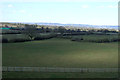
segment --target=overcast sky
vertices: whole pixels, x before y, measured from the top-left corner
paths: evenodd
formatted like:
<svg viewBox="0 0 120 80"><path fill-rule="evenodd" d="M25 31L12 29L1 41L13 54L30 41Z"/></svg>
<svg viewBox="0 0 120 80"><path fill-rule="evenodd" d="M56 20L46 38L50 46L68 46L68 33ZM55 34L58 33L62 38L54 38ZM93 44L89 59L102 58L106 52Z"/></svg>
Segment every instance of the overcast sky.
<svg viewBox="0 0 120 80"><path fill-rule="evenodd" d="M63 23L80 24L86 24L103 25L117 25L118 23L118 0L82 0L43 0L45 1L41 0L30 0L22 1L24 0L19 1L13 0L5 0L0 3L1 10L0 8L0 14L2 17L1 19L0 17L0 21L9 22L42 22L59 23Z"/></svg>

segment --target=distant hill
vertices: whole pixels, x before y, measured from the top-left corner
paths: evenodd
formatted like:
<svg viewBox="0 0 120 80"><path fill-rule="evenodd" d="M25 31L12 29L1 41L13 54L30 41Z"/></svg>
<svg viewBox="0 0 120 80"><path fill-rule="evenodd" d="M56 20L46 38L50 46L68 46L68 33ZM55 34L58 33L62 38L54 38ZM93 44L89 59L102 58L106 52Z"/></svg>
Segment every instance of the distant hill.
<svg viewBox="0 0 120 80"><path fill-rule="evenodd" d="M77 27L90 28L100 28L113 29L118 29L118 26L116 25L96 25L82 24L68 24L54 23L50 23L36 22L22 22L20 23L31 24L44 25L57 26L66 26ZM13 22L12 21L12 23L13 23ZM16 23L17 23L17 22L16 21Z"/></svg>

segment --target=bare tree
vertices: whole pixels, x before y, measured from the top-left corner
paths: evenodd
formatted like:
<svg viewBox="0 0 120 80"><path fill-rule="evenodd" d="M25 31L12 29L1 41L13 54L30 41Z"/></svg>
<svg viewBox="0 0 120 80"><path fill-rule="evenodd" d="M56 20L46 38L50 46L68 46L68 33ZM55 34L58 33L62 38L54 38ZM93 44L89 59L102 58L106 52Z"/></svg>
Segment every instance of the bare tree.
<svg viewBox="0 0 120 80"><path fill-rule="evenodd" d="M63 35L64 34L66 30L65 27L61 26L59 27L58 28L58 32L62 33L61 34L62 37Z"/></svg>
<svg viewBox="0 0 120 80"><path fill-rule="evenodd" d="M30 36L28 37L32 40L34 40L35 37L37 33L37 27L36 29L37 25L30 25L26 24L25 26L24 33L25 35Z"/></svg>

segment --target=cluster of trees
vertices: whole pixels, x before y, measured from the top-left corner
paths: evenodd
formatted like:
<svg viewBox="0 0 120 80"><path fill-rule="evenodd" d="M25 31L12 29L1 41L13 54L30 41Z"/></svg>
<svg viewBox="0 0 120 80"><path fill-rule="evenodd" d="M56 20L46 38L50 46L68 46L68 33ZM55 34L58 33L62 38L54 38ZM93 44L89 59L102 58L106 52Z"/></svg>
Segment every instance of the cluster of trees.
<svg viewBox="0 0 120 80"><path fill-rule="evenodd" d="M105 34L110 32L115 33L116 33L116 31L112 31L105 29L96 30L92 29L88 30L76 29L66 29L65 27L61 26L54 28L50 28L43 26L40 27L42 28L36 28L39 26L35 25L32 25L26 24L25 23L24 28L16 27L18 28L14 27L16 28L11 27L10 30L5 31L7 32L4 32L4 29L2 33L8 33L10 34L11 31L11 34L22 34L27 36L27 38L16 38L10 39L4 38L3 37L2 42L22 42L26 41L39 40L47 39L55 37L61 37L63 38L64 36L73 35L84 35L88 34L86 35L95 34ZM107 38L95 40L86 40L83 38L76 38L66 37L72 40L73 41L84 41L95 42L99 43L106 42L115 42L120 40L115 38L111 39L107 39ZM43 33L48 34L46 35L40 35ZM99 33L100 32L102 33Z"/></svg>
<svg viewBox="0 0 120 80"><path fill-rule="evenodd" d="M27 41L40 40L52 38L56 36L56 35L52 33L48 33L44 34L40 33L39 32L36 27L37 26L29 25L25 25L25 26L24 30L21 30L21 34L17 35L19 34L9 34L8 37L6 33L6 35L3 35L1 42L5 43L12 42L23 42ZM10 35L10 36L9 37L9 35Z"/></svg>
<svg viewBox="0 0 120 80"><path fill-rule="evenodd" d="M29 39L23 38L18 38L10 39L10 40L7 38L3 38L2 41L2 43L12 43L17 42L21 42L32 41L28 38Z"/></svg>
<svg viewBox="0 0 120 80"><path fill-rule="evenodd" d="M24 24L24 27L20 27L20 25L19 25L16 27L11 27L10 29L15 31L16 29L20 34L20 32L25 30L27 26L28 27L32 27L31 26L37 29L35 30L40 33L48 33L52 32L57 33L61 33L61 35L63 35L67 33L67 34L71 34L75 35L80 34L96 34L94 33L98 34L102 34L105 33L103 34L108 33L119 33L115 30L101 29L94 29L88 28L84 29L86 28L82 29L84 28L77 29L71 28L67 28L63 26L53 26L51 27L43 25L34 25ZM39 28L36 27L40 26L39 27Z"/></svg>

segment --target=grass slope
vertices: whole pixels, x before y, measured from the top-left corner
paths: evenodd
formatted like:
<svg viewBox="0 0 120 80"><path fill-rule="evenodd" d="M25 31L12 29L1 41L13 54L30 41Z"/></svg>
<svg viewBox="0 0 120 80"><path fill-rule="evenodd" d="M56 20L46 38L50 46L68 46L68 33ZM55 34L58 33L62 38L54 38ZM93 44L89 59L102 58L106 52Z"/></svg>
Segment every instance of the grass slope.
<svg viewBox="0 0 120 80"><path fill-rule="evenodd" d="M79 42L75 42L65 39L59 39L55 38L53 39L45 40L28 42L18 43L4 43L3 46L3 56L2 54L3 60L3 66L28 66L45 67L85 67L93 67L102 68L117 67L118 65L118 43L95 43Z"/></svg>
<svg viewBox="0 0 120 80"><path fill-rule="evenodd" d="M118 73L47 73L33 72L35 73L31 72L3 72L3 78L12 78L10 79L15 78L118 78Z"/></svg>

